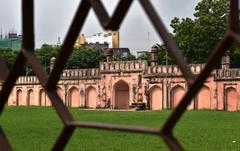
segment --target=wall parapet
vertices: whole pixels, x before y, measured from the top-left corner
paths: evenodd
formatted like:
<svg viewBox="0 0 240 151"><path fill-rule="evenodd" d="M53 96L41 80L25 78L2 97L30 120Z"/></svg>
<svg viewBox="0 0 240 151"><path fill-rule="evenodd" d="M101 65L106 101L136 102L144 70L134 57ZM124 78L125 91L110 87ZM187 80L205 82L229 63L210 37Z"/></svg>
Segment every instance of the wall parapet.
<svg viewBox="0 0 240 151"><path fill-rule="evenodd" d="M39 84L39 80L38 79L36 76L21 76L17 79L16 84Z"/></svg>
<svg viewBox="0 0 240 151"><path fill-rule="evenodd" d="M215 72L214 76L214 80L240 80L240 69L238 68L234 68L230 69L217 69Z"/></svg>
<svg viewBox="0 0 240 151"><path fill-rule="evenodd" d="M98 68L94 68L92 69L71 69L63 70L62 74L61 75L60 79L67 79L71 80L74 79L100 79L100 75L99 70ZM17 79L16 84L39 84L39 81L37 77L35 76L21 76ZM1 81L0 84L1 86Z"/></svg>
<svg viewBox="0 0 240 151"><path fill-rule="evenodd" d="M62 74L61 75L61 79L100 79L100 75L99 68L92 68L90 69L69 69L63 70Z"/></svg>
<svg viewBox="0 0 240 151"><path fill-rule="evenodd" d="M145 71L144 77L164 77L169 76L167 77L174 76L182 76L182 73L180 69L177 65L160 65L156 66L148 66ZM203 69L204 69L205 65L206 64L189 64L189 66L193 74L197 75L200 74Z"/></svg>
<svg viewBox="0 0 240 151"><path fill-rule="evenodd" d="M146 69L147 65L147 61L143 60L136 60L134 61L118 61L104 62L100 62L100 72L103 73L110 73L127 72L142 72Z"/></svg>

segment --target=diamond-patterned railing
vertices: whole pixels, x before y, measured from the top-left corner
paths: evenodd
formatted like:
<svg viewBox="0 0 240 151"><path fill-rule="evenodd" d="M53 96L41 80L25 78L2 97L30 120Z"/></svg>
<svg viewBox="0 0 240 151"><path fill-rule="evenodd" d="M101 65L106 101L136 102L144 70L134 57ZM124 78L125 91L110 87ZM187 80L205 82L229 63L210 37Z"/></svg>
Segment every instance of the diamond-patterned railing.
<svg viewBox="0 0 240 151"><path fill-rule="evenodd" d="M194 77L184 58L176 44L167 31L156 11L149 0L138 0L159 36L165 44L168 52L172 57L181 70L188 84L188 92L185 94L180 103L161 128L154 128L134 126L109 124L79 121L74 120L72 116L57 93L56 89L56 85L59 80L62 71L70 55L76 39L82 28L90 9L92 7L102 27L107 30L117 30L120 26L133 1L134 0L120 0L112 16L110 17L100 0L83 0L81 1L76 13L63 44L60 52L55 63L54 68L49 76L47 74L34 54L34 2L33 0L22 0L22 21L23 41L22 48L19 53L12 69L9 71L2 57L0 55L0 80L4 81L2 89L0 93L0 112L2 112L17 78L19 77L21 71L26 63L31 67L40 81L51 101L54 108L61 119L64 125L62 132L58 138L52 150L63 150L76 128L87 128L100 129L114 131L124 131L138 133L153 134L162 137L170 150L184 150L173 134L173 128L186 110L187 106L191 103L192 98L196 95L209 75L213 70L215 65L219 62L225 51L234 43L240 45L240 38L238 21L239 19L238 0L230 0L230 23L229 28L211 53L204 69L198 77ZM4 151L8 151L12 150L11 146L6 137L3 130L0 127L0 149Z"/></svg>

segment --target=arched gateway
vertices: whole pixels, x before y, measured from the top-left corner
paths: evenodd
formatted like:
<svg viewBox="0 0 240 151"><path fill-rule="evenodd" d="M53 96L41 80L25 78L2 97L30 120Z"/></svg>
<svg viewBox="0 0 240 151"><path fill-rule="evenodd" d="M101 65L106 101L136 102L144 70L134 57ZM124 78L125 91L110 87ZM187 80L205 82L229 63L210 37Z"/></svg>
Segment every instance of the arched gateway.
<svg viewBox="0 0 240 151"><path fill-rule="evenodd" d="M129 87L127 83L125 81L121 80L117 82L114 86L114 95L113 100L114 98L113 103L114 101L113 107L116 109L128 109L129 107Z"/></svg>

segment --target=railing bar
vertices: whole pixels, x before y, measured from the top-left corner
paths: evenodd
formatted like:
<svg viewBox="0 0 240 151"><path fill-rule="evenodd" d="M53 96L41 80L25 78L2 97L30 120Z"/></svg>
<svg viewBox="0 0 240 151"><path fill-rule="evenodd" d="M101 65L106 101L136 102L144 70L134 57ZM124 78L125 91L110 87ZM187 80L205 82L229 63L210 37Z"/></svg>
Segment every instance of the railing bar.
<svg viewBox="0 0 240 151"><path fill-rule="evenodd" d="M0 57L0 80L1 80L5 81L9 73L9 71L7 67L3 58L2 57L1 55Z"/></svg>
<svg viewBox="0 0 240 151"><path fill-rule="evenodd" d="M106 28L110 19L109 20L109 16L104 6L100 0L88 0L89 4L90 3L94 10L95 14L98 18L99 20L101 25L105 28Z"/></svg>
<svg viewBox="0 0 240 151"><path fill-rule="evenodd" d="M22 51L22 52L26 59L26 60L31 67L34 72L38 78L44 88L46 85L48 76L46 72L41 65L39 61L35 56L33 53L33 52L25 50L24 48Z"/></svg>
<svg viewBox="0 0 240 151"><path fill-rule="evenodd" d="M12 151L12 149L10 143L9 143L7 138L5 134L4 133L4 132L0 126L0 150L3 151Z"/></svg>
<svg viewBox="0 0 240 151"><path fill-rule="evenodd" d="M23 36L22 47L29 51L34 51L34 1L32 0L22 0L22 24Z"/></svg>
<svg viewBox="0 0 240 151"><path fill-rule="evenodd" d="M177 139L171 134L161 134L162 137L165 142L168 146L170 150L175 151L183 151L184 150L180 144L179 143Z"/></svg>
<svg viewBox="0 0 240 151"><path fill-rule="evenodd" d="M205 81L208 77L211 72L214 68L217 62L219 62L219 61L224 54L227 48L229 48L232 43L232 40L229 35L229 33L228 31L225 35L215 48L208 59L207 63L205 67L201 73L197 78L193 85L190 86L188 91L181 100L178 106L177 107L168 119L164 125L163 130L162 128L163 133L170 133L177 122L181 117L184 112L185 112L187 107L190 103L192 100L192 99L198 92L203 85Z"/></svg>
<svg viewBox="0 0 240 151"><path fill-rule="evenodd" d="M19 76L22 70L25 63L25 59L22 53L23 52L20 52L17 57L12 69L11 70L2 87L2 89L0 93L0 114L1 114L4 108L5 103L8 101L8 98L11 92L13 87L14 87L16 80Z"/></svg>
<svg viewBox="0 0 240 151"><path fill-rule="evenodd" d="M235 32L239 32L239 0L230 0L230 29Z"/></svg>
<svg viewBox="0 0 240 151"><path fill-rule="evenodd" d="M100 123L94 122L77 121L73 121L68 124L70 125L83 128L87 128L98 129L114 131L124 131L136 133L144 133L149 134L160 135L160 129L158 128L151 128L136 126L123 125L111 124Z"/></svg>
<svg viewBox="0 0 240 151"><path fill-rule="evenodd" d="M71 115L67 109L65 105L64 105L62 100L56 92L56 89L52 91L53 90L47 90L46 85L47 80L47 76L46 72L45 72L40 64L40 63L36 58L32 52L27 51L23 50L23 53L27 60L30 65L37 76L40 82L46 91L53 105L53 106L63 122L65 123L68 121L74 120L73 119Z"/></svg>
<svg viewBox="0 0 240 151"><path fill-rule="evenodd" d="M22 45L23 47L32 51L34 50L34 13L33 0L22 0L22 21L23 39L23 43ZM24 65L25 61L23 54L20 52L14 64L13 68L10 72L9 76L7 77L0 95L0 113L2 113L4 106L5 103L7 102L9 94L10 94L13 87Z"/></svg>
<svg viewBox="0 0 240 151"><path fill-rule="evenodd" d="M108 27L106 28L113 30L118 30L120 25L122 22L133 1L134 0L120 0L115 11L114 12L112 17L108 24Z"/></svg>
<svg viewBox="0 0 240 151"><path fill-rule="evenodd" d="M240 45L239 24L238 22L239 18L239 4L238 0L230 0L230 31L228 31L217 45L211 54L204 69L196 79L176 44L169 34L154 8L149 0L139 0L141 4L158 34L162 39L166 46L168 51L181 70L182 73L188 83L189 89L180 102L180 103L175 110L170 116L164 125L162 130L157 128L150 128L138 126L120 125L81 121L74 121L72 116L56 91L56 86L60 78L63 69L72 51L73 46L78 35L82 28L91 6L91 4L102 26L106 29L118 29L128 10L133 0L120 0L113 14L112 18L109 18L108 14L101 1L99 0L82 0L76 13L71 26L68 32L52 72L49 78L39 62L33 53L34 49L34 0L22 0L22 12L23 42L22 46L23 48L18 55L11 71L9 71L2 57L0 57L0 69L4 72L0 72L0 79L5 80L0 93L0 114L1 114L15 83L21 72L26 61L28 62L36 74L49 97L56 111L62 120L65 126L54 147L53 150L63 150L73 133L76 127L83 128L102 129L102 130L131 132L135 133L152 134L162 136L169 149L179 151L184 150L172 133L174 127L183 114L193 98L201 88L206 80L213 70L216 64L220 60L224 53L231 45L233 41ZM2 129L0 127L0 146L1 150L12 150L10 145Z"/></svg>
<svg viewBox="0 0 240 151"><path fill-rule="evenodd" d="M62 132L61 133L61 134L58 138L52 150L53 151L60 151L64 150L64 149L72 135L75 129L75 127L73 126L65 126Z"/></svg>
<svg viewBox="0 0 240 151"><path fill-rule="evenodd" d="M73 119L73 118L66 106L64 105L62 100L57 93L56 90L51 89L51 90L46 89L46 92L50 99L53 105L53 106L58 114L65 125L67 124L65 123L72 121Z"/></svg>
<svg viewBox="0 0 240 151"><path fill-rule="evenodd" d="M139 1L144 9L154 27L160 37L162 37L162 39L167 48L168 53L169 51L170 56L172 56L175 62L179 67L181 69L182 73L186 79L189 85L193 83L195 78L183 56L173 39L171 38L169 33L163 24L161 20L157 14L155 9L154 8L151 4L149 0L139 0Z"/></svg>
<svg viewBox="0 0 240 151"><path fill-rule="evenodd" d="M90 4L86 1L88 0L82 0L80 5L76 13L70 28L64 42L60 52L59 56L58 56L51 74L47 83L47 87L50 89L54 89L59 79L63 69L72 51L75 41L78 36L79 33L82 28L82 27L90 9Z"/></svg>
<svg viewBox="0 0 240 151"><path fill-rule="evenodd" d="M238 33L230 32L230 35L235 43L239 46L240 46L240 35Z"/></svg>

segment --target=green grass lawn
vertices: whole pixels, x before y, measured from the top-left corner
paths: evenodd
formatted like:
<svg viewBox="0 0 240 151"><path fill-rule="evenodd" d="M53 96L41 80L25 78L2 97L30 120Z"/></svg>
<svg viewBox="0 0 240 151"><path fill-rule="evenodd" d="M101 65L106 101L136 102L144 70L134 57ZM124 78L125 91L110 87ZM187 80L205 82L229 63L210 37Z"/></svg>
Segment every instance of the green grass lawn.
<svg viewBox="0 0 240 151"><path fill-rule="evenodd" d="M186 150L197 150L201 151L205 150L214 151L224 151L228 150L236 151L240 151L240 112L210 111L187 111L178 123L174 131L175 136L179 139L181 143ZM38 107L6 107L0 118L0 123L13 147L14 150L23 151L50 150L58 137L63 127L62 123L55 112L52 108ZM65 150L78 151L76 150L85 151L151 151L168 150L162 139L156 136L121 132L113 132L98 130L86 129L78 128L70 140ZM108 123L123 124L136 125L154 127L161 127L172 111L143 111L139 112L125 111L106 111L71 109L71 112L76 119L88 121L95 121Z"/></svg>

